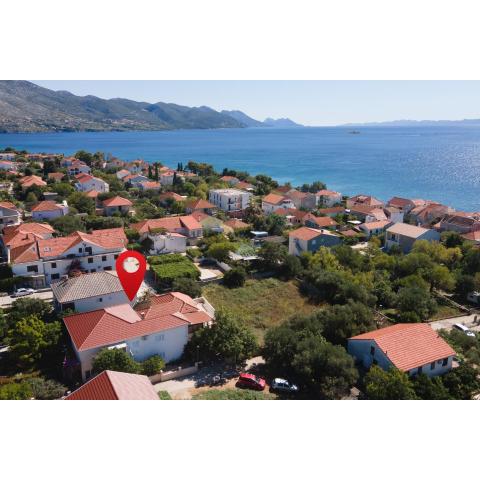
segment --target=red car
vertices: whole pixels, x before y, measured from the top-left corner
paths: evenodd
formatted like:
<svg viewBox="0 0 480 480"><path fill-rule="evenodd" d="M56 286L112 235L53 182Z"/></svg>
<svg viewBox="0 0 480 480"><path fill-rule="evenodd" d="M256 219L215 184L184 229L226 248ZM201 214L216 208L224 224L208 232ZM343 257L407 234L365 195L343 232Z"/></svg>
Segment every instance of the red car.
<svg viewBox="0 0 480 480"><path fill-rule="evenodd" d="M264 390L266 383L265 379L256 376L252 374L242 373L239 377L238 382L237 380L236 386L242 388L247 388L257 390Z"/></svg>

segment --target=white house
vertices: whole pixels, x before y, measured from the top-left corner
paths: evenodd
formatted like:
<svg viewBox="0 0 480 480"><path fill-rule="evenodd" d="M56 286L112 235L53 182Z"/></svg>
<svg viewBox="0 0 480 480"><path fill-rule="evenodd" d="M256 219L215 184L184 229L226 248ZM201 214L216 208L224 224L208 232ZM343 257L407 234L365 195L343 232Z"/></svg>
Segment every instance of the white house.
<svg viewBox="0 0 480 480"><path fill-rule="evenodd" d="M363 231L368 239L372 236L381 235L392 222L388 220L382 220L378 221L365 223L359 225L359 229Z"/></svg>
<svg viewBox="0 0 480 480"><path fill-rule="evenodd" d="M65 200L60 204L58 204L53 201L42 201L33 206L31 210L32 218L36 221L49 220L64 216L68 214L69 210L66 200Z"/></svg>
<svg viewBox="0 0 480 480"><path fill-rule="evenodd" d="M434 230L403 223L397 223L387 228L386 233L385 246L388 251L394 246L399 247L404 253L408 253L412 249L413 245L417 240L440 241L440 234Z"/></svg>
<svg viewBox="0 0 480 480"><path fill-rule="evenodd" d="M11 225L16 225L20 224L22 216L22 211L11 202L3 201L5 202L0 202L0 233L2 233L4 227Z"/></svg>
<svg viewBox="0 0 480 480"><path fill-rule="evenodd" d="M315 253L320 247L332 247L341 243L342 243L342 238L338 235L328 230L305 227L301 227L295 230L294 230L289 233L289 254L298 256L302 253L309 252Z"/></svg>
<svg viewBox="0 0 480 480"><path fill-rule="evenodd" d="M83 174L77 178L78 182L75 184L76 190L83 192L87 192L93 190L100 193L104 193L109 191L109 184L103 180L99 178L86 174Z"/></svg>
<svg viewBox="0 0 480 480"><path fill-rule="evenodd" d="M138 187L141 183L148 182L151 180L147 177L143 175L139 174L131 174L126 176L125 175L122 179L123 183L128 183L133 187Z"/></svg>
<svg viewBox="0 0 480 480"><path fill-rule="evenodd" d="M180 358L191 333L198 328L210 325L214 318L214 309L203 299L194 299L177 291L151 297L148 303L137 305L134 310L128 303L94 311L67 316L63 319L72 342L73 348L77 357L83 381L91 376L93 358L102 348L118 348L127 352L137 361L143 361L154 355L160 355L167 363Z"/></svg>
<svg viewBox="0 0 480 480"><path fill-rule="evenodd" d="M84 162L79 160L75 160L67 167L67 171L70 176L74 176L79 174L81 173L90 174L91 170L89 166L85 163Z"/></svg>
<svg viewBox="0 0 480 480"><path fill-rule="evenodd" d="M15 162L10 161L0 160L0 170L10 171L15 172L17 171L17 163Z"/></svg>
<svg viewBox="0 0 480 480"><path fill-rule="evenodd" d="M167 232L163 234L161 233L154 234L149 232L148 237L153 241L153 245L149 253L152 255L158 254L177 253L182 253L186 252L187 246L187 237L181 234L173 232Z"/></svg>
<svg viewBox="0 0 480 480"><path fill-rule="evenodd" d="M15 158L16 154L13 152L6 152L4 153L0 153L0 161L13 161Z"/></svg>
<svg viewBox="0 0 480 480"><path fill-rule="evenodd" d="M109 307L117 305L129 303L133 306L137 302L135 297L131 302L127 297L115 271L102 271L100 272L90 273L62 279L51 284L55 306L57 310L62 311L71 310L79 313L91 311Z"/></svg>
<svg viewBox="0 0 480 480"><path fill-rule="evenodd" d="M411 376L423 373L428 376L441 375L451 370L453 357L456 353L428 324L418 323L398 324L356 336L348 339L347 352L366 368L376 365L385 370L395 367Z"/></svg>
<svg viewBox="0 0 480 480"><path fill-rule="evenodd" d="M153 181L144 181L146 182L137 183L136 185L140 190L145 191L149 190L158 191L161 189L161 185L159 182Z"/></svg>
<svg viewBox="0 0 480 480"><path fill-rule="evenodd" d="M342 202L342 194L338 192L330 190L324 189L316 192L315 195L318 207L324 207L328 208L333 206Z"/></svg>
<svg viewBox="0 0 480 480"><path fill-rule="evenodd" d="M8 248L8 261L11 265L14 276L23 276L28 278L28 282L35 288L41 288L63 277L73 270L84 272L109 271L116 269L115 262L121 252L125 250L127 240L122 227L94 231L90 234L75 232L66 237L62 237L32 240L13 248Z"/></svg>
<svg viewBox="0 0 480 480"><path fill-rule="evenodd" d="M277 210L282 209L292 209L296 208L292 199L282 195L278 195L274 193L271 193L262 198L262 211L267 215L273 213Z"/></svg>
<svg viewBox="0 0 480 480"><path fill-rule="evenodd" d="M234 216L241 215L244 210L249 206L252 194L248 192L232 188L230 189L217 189L209 191L209 201L217 207Z"/></svg>

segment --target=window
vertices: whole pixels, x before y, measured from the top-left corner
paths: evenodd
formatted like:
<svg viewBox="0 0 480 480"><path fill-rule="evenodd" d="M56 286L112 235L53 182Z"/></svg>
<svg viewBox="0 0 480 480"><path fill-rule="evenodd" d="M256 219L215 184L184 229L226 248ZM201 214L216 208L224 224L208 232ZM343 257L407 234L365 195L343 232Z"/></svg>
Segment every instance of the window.
<svg viewBox="0 0 480 480"><path fill-rule="evenodd" d="M60 275L57 273L53 274L51 276L52 281L53 280L55 280L60 278Z"/></svg>
<svg viewBox="0 0 480 480"><path fill-rule="evenodd" d="M430 366L430 369L433 370L434 370L435 366L435 362L432 362Z"/></svg>
<svg viewBox="0 0 480 480"><path fill-rule="evenodd" d="M161 341L165 340L164 339L164 334L158 334L160 335L156 335L155 340L160 342Z"/></svg>
<svg viewBox="0 0 480 480"><path fill-rule="evenodd" d="M57 268L57 264L54 262L52 263L51 264L51 269L56 269Z"/></svg>
<svg viewBox="0 0 480 480"><path fill-rule="evenodd" d="M92 269L91 268L90 273L95 273L96 271L96 269Z"/></svg>
<svg viewBox="0 0 480 480"><path fill-rule="evenodd" d="M444 358L442 362L442 366L447 366L448 362L448 358Z"/></svg>
<svg viewBox="0 0 480 480"><path fill-rule="evenodd" d="M373 355L375 354L375 348L376 347L372 346L370 348L370 354Z"/></svg>
<svg viewBox="0 0 480 480"><path fill-rule="evenodd" d="M99 298L98 301L99 302L103 302L103 298Z"/></svg>
<svg viewBox="0 0 480 480"><path fill-rule="evenodd" d="M112 267L111 266L107 266L102 269L105 271L111 271L112 269Z"/></svg>
<svg viewBox="0 0 480 480"><path fill-rule="evenodd" d="M85 370L85 378L88 379L91 377L91 370L87 370L86 372Z"/></svg>
<svg viewBox="0 0 480 480"><path fill-rule="evenodd" d="M27 266L27 272L34 272L38 273L38 267L37 265L33 265L31 266Z"/></svg>
<svg viewBox="0 0 480 480"><path fill-rule="evenodd" d="M82 253L83 249L81 248L79 248L78 251L80 253Z"/></svg>
<svg viewBox="0 0 480 480"><path fill-rule="evenodd" d="M103 262L107 261L107 256L102 256L102 262Z"/></svg>
<svg viewBox="0 0 480 480"><path fill-rule="evenodd" d="M88 258L88 263L93 263L93 258L89 257L91 258Z"/></svg>
<svg viewBox="0 0 480 480"><path fill-rule="evenodd" d="M422 374L423 368L421 365L419 368L418 366L418 370L417 372L419 375Z"/></svg>

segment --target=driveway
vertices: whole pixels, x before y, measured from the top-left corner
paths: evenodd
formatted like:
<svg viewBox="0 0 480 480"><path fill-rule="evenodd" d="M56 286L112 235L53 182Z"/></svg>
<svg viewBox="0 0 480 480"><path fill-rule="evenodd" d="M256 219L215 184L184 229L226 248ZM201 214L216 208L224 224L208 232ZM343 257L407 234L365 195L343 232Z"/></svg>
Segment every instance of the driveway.
<svg viewBox="0 0 480 480"><path fill-rule="evenodd" d="M240 368L238 372L232 368L222 364L202 368L194 374L179 378L158 383L154 385L155 391L167 391L173 399L179 400L182 399L191 399L193 394L213 388L233 388L237 380ZM242 370L247 371L264 362L263 357L256 357L251 359L247 360L245 368ZM222 377L215 386L208 385L218 376Z"/></svg>
<svg viewBox="0 0 480 480"><path fill-rule="evenodd" d="M463 316L444 319L428 323L435 330L444 329L448 331L451 330L454 324L459 323L464 325L470 329L470 330L480 332L480 314L472 314Z"/></svg>
<svg viewBox="0 0 480 480"><path fill-rule="evenodd" d="M20 298L36 298L48 301L52 301L53 299L53 294L52 290L49 289L48 291L39 292L34 294L23 297L17 297ZM8 307L12 306L11 305L17 298L9 296L1 296L0 299L0 307L4 308Z"/></svg>

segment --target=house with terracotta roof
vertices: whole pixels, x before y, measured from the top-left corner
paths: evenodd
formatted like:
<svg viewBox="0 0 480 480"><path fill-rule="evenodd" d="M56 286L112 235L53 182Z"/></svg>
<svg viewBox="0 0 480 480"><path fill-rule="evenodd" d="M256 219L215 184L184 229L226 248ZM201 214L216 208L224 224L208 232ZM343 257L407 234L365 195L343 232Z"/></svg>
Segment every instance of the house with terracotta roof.
<svg viewBox="0 0 480 480"><path fill-rule="evenodd" d="M419 240L434 241L440 241L440 235L437 231L404 223L396 223L386 229L385 247L388 251L394 246L399 248L402 252L407 253L412 249L415 242Z"/></svg>
<svg viewBox="0 0 480 480"><path fill-rule="evenodd" d="M480 245L480 231L477 230L477 231L470 232L462 235L460 236L466 240L473 243L475 245Z"/></svg>
<svg viewBox="0 0 480 480"><path fill-rule="evenodd" d="M139 159L128 163L125 165L125 169L129 171L132 174L139 174L143 172L147 172L148 170L148 164L143 160Z"/></svg>
<svg viewBox="0 0 480 480"><path fill-rule="evenodd" d="M55 232L54 228L47 224L31 222L29 223L21 223L17 225L13 225L5 226L3 230L3 235L0 236L0 243L2 247L2 250L8 259L9 251L27 245L31 245L39 239L44 239L51 238Z"/></svg>
<svg viewBox="0 0 480 480"><path fill-rule="evenodd" d="M131 174L130 173L129 171L125 169L120 169L122 170L117 171L115 175L116 175L117 179L121 180L127 176Z"/></svg>
<svg viewBox="0 0 480 480"><path fill-rule="evenodd" d="M148 238L152 241L151 254L182 253L186 251L188 240L194 240L203 236L203 228L200 222L194 216L191 215L187 216L180 216L166 217L158 219L148 219L130 226L140 234L140 242Z"/></svg>
<svg viewBox="0 0 480 480"><path fill-rule="evenodd" d="M396 208L401 211L405 214L409 213L416 205L412 199L410 199L399 197L392 197L387 203L387 207L392 207Z"/></svg>
<svg viewBox="0 0 480 480"><path fill-rule="evenodd" d="M41 179L41 177L34 175L30 175L32 176L28 176L22 177L19 181L19 183L23 191L33 186L43 187L47 185L46 182Z"/></svg>
<svg viewBox="0 0 480 480"><path fill-rule="evenodd" d="M374 197L369 195L360 194L351 197L347 199L346 204L347 208L352 208L352 207L361 205L362 206L382 208L383 206L383 202Z"/></svg>
<svg viewBox="0 0 480 480"><path fill-rule="evenodd" d="M453 212L453 211L450 207L436 203L428 203L427 205L419 206L414 208L409 212L408 217L410 219L417 225L422 226L428 226L432 224L432 223Z"/></svg>
<svg viewBox="0 0 480 480"><path fill-rule="evenodd" d="M392 223L390 220L381 220L379 221L369 222L359 225L358 228L365 234L367 238L383 234L385 231Z"/></svg>
<svg viewBox="0 0 480 480"><path fill-rule="evenodd" d="M333 218L326 216L318 217L309 212L308 212L302 217L302 222L305 226L318 229L326 229L337 230L338 224Z"/></svg>
<svg viewBox="0 0 480 480"><path fill-rule="evenodd" d="M313 194L309 192L303 192L293 189L292 189L286 193L285 196L292 200L293 204L294 204L295 208L299 209L301 208L309 210L316 208L317 204L317 197Z"/></svg>
<svg viewBox="0 0 480 480"><path fill-rule="evenodd" d="M131 302L127 297L121 284L116 271L100 271L98 272L81 274L74 276L61 279L52 283L51 287L53 294L55 309L59 311L65 311L69 310L77 313L86 312L117 305L129 303L133 306L137 300L135 296Z"/></svg>
<svg viewBox="0 0 480 480"><path fill-rule="evenodd" d="M251 193L236 189L231 188L227 189L214 189L209 191L209 201L217 207L226 212L231 217L241 218L243 215L243 211L249 206L252 195Z"/></svg>
<svg viewBox="0 0 480 480"><path fill-rule="evenodd" d="M113 229L94 230L89 234L81 232L75 232L65 237L61 237L42 239L29 236L27 241L17 243L18 247L8 247L8 261L11 265L14 276L20 276L27 277L30 284L36 288L44 287L74 271L85 272L108 271L116 269L115 262L121 252L125 250L127 239L122 228L111 228Z"/></svg>
<svg viewBox="0 0 480 480"><path fill-rule="evenodd" d="M49 180L53 180L56 182L61 182L65 175L63 172L50 172L47 177L48 177Z"/></svg>
<svg viewBox="0 0 480 480"><path fill-rule="evenodd" d="M294 209L295 205L291 199L283 195L279 195L274 193L270 193L262 198L262 210L264 214L268 215L275 212L280 209Z"/></svg>
<svg viewBox="0 0 480 480"><path fill-rule="evenodd" d="M365 223L383 220L388 219L383 209L381 208L371 206L359 205L355 205L345 211L353 216L359 221Z"/></svg>
<svg viewBox="0 0 480 480"><path fill-rule="evenodd" d="M473 216L464 215L459 212L455 214L447 215L440 220L434 227L436 229L440 232L447 231L453 231L462 234L480 230L480 221Z"/></svg>
<svg viewBox="0 0 480 480"><path fill-rule="evenodd" d="M100 193L104 193L109 192L109 184L103 180L98 178L87 174L83 174L77 177L77 182L75 186L78 191L85 192L89 191L94 190Z"/></svg>
<svg viewBox="0 0 480 480"><path fill-rule="evenodd" d="M323 215L331 217L334 217L345 213L345 207L339 206L337 207L323 208L318 210L317 213L323 216Z"/></svg>
<svg viewBox="0 0 480 480"><path fill-rule="evenodd" d="M194 218L199 222L203 229L203 233L210 232L221 233L225 230L224 226L224 222L218 218L207 214L199 210L200 211L195 211L190 215Z"/></svg>
<svg viewBox="0 0 480 480"><path fill-rule="evenodd" d="M161 185L165 186L169 186L173 185L174 181L174 180L177 176L177 172L175 172L175 171L170 169L160 174L159 179Z"/></svg>
<svg viewBox="0 0 480 480"><path fill-rule="evenodd" d="M453 358L457 353L426 323L408 323L406 324L398 324L362 334L348 339L347 352L354 357L357 362L368 368L372 365L376 365L385 370L395 367L411 376L423 373L430 377L444 374L451 370Z"/></svg>
<svg viewBox="0 0 480 480"><path fill-rule="evenodd" d="M159 182L155 181L146 181L138 183L134 185L143 191L149 191L147 190L154 191L158 191L161 189L161 185Z"/></svg>
<svg viewBox="0 0 480 480"><path fill-rule="evenodd" d="M160 194L158 198L159 198L160 202L165 205L169 202L175 201L176 202L182 202L186 201L186 197L170 191L171 192L165 192Z"/></svg>
<svg viewBox="0 0 480 480"><path fill-rule="evenodd" d="M333 206L342 202L342 194L338 192L326 189L322 189L315 193L316 201L317 206L323 208L328 208Z"/></svg>
<svg viewBox="0 0 480 480"><path fill-rule="evenodd" d="M214 319L214 309L204 298L194 299L179 292L171 292L166 294L151 296L147 303L137 304L134 309L128 304L117 305L93 311L66 316L63 320L71 340L73 349L78 360L82 379L86 380L91 376L93 359L100 350L107 348L123 349L137 361L143 361L154 355L160 355L167 363L180 358L192 332L199 328L211 325Z"/></svg>
<svg viewBox="0 0 480 480"><path fill-rule="evenodd" d="M22 210L14 205L13 203L6 201L2 201L0 204L0 232L1 234L5 226L9 226L16 225L20 224L22 217Z"/></svg>
<svg viewBox="0 0 480 480"><path fill-rule="evenodd" d="M187 215L195 212L202 212L208 215L213 215L216 210L216 206L210 202L206 200L202 199L194 199L186 202L185 207Z"/></svg>
<svg viewBox="0 0 480 480"><path fill-rule="evenodd" d="M118 196L113 197L102 201L103 213L106 216L111 216L116 213L123 215L128 215L130 210L133 205L131 201L125 198Z"/></svg>
<svg viewBox="0 0 480 480"><path fill-rule="evenodd" d="M239 182L235 184L235 188L237 189L249 191L253 191L254 189L254 185L248 182L243 181L239 181Z"/></svg>
<svg viewBox="0 0 480 480"><path fill-rule="evenodd" d="M287 226L294 226L303 224L303 219L307 214L308 212L303 210L299 210L295 208L282 208L275 210L274 214L282 217L285 218Z"/></svg>
<svg viewBox="0 0 480 480"><path fill-rule="evenodd" d="M233 218L224 222L224 225L234 230L245 230L251 228L251 227L248 223L244 222L241 220Z"/></svg>
<svg viewBox="0 0 480 480"><path fill-rule="evenodd" d="M0 170L3 170L9 172L16 172L17 170L17 163L12 161L0 160Z"/></svg>
<svg viewBox="0 0 480 480"><path fill-rule="evenodd" d="M227 183L231 186L234 186L240 182L240 181L237 177L226 175L223 176L219 178L220 181Z"/></svg>
<svg viewBox="0 0 480 480"><path fill-rule="evenodd" d="M147 376L106 370L91 379L76 390L65 397L64 400L160 400L157 393Z"/></svg>
<svg viewBox="0 0 480 480"><path fill-rule="evenodd" d="M321 247L332 247L343 242L340 236L328 230L322 229L317 229L306 227L301 227L295 230L294 230L289 233L289 254L298 256L306 252L314 253Z"/></svg>
<svg viewBox="0 0 480 480"><path fill-rule="evenodd" d="M73 176L77 175L81 173L90 174L91 170L89 166L84 162L79 160L75 160L67 167L67 171L68 175Z"/></svg>
<svg viewBox="0 0 480 480"><path fill-rule="evenodd" d="M49 220L57 218L68 214L69 208L66 199L61 203L57 203L50 200L47 200L36 203L31 209L32 218L36 221Z"/></svg>

